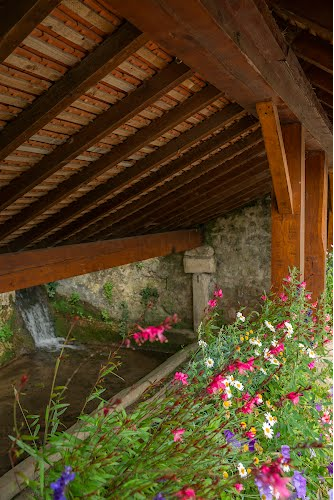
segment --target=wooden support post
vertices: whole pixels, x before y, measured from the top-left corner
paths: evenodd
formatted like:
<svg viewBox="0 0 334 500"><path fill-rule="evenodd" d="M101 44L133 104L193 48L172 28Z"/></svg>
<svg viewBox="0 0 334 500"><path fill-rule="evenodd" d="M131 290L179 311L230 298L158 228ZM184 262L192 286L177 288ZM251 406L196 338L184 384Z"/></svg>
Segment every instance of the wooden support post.
<svg viewBox="0 0 334 500"><path fill-rule="evenodd" d="M306 221L305 230L305 280L307 283L307 289L313 292L313 297L316 298L324 291L327 241L327 217L328 187L328 175L325 154L323 151L312 151L307 153L306 161L305 214Z"/></svg>
<svg viewBox="0 0 334 500"><path fill-rule="evenodd" d="M333 246L333 172L329 173L328 183L329 181L328 188L328 214L327 235L327 250L331 250Z"/></svg>
<svg viewBox="0 0 334 500"><path fill-rule="evenodd" d="M147 235L89 243L13 253L4 254L0 255L0 293L11 291L92 272L151 258L170 254L174 252L180 252L201 246L202 240L201 233L196 230L185 230Z"/></svg>
<svg viewBox="0 0 334 500"><path fill-rule="evenodd" d="M298 123L292 123L282 127L282 134L287 162L293 200L294 214L280 213L275 194L273 192L272 203L272 249L271 268L272 286L275 291L281 290L283 278L289 273L289 268L296 267L300 270L302 279L304 275L304 242L305 220L305 150L304 131L302 126Z"/></svg>

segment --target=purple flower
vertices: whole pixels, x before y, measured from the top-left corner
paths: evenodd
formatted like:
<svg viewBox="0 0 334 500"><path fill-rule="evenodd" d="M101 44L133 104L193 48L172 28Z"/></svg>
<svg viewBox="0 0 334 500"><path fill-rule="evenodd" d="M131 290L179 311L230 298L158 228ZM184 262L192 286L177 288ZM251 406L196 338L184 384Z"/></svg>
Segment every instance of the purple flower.
<svg viewBox="0 0 334 500"><path fill-rule="evenodd" d="M329 500L333 500L333 489L332 489L328 491L329 495Z"/></svg>
<svg viewBox="0 0 334 500"><path fill-rule="evenodd" d="M232 444L232 446L240 448L241 447L241 443L235 438L235 434L229 430L224 430L224 434L227 442L231 444Z"/></svg>
<svg viewBox="0 0 334 500"><path fill-rule="evenodd" d="M283 457L283 462L288 462L290 459L290 447L287 445L282 445L281 448L281 453Z"/></svg>
<svg viewBox="0 0 334 500"><path fill-rule="evenodd" d="M280 431L279 433L278 431L275 436L277 438L279 438L281 435Z"/></svg>
<svg viewBox="0 0 334 500"><path fill-rule="evenodd" d="M264 498L263 497L267 500L272 500L272 490L270 487L270 485L263 482L261 480L258 476L254 481L259 491L260 498Z"/></svg>
<svg viewBox="0 0 334 500"><path fill-rule="evenodd" d="M297 494L297 498L304 499L306 498L306 480L300 472L295 470L292 479L292 483L296 490Z"/></svg>
<svg viewBox="0 0 334 500"><path fill-rule="evenodd" d="M163 495L163 493L158 493L154 498L153 500L166 500L166 499Z"/></svg>
<svg viewBox="0 0 334 500"><path fill-rule="evenodd" d="M249 450L250 452L254 452L255 450L255 444L257 440L256 439L252 439L248 442Z"/></svg>
<svg viewBox="0 0 334 500"><path fill-rule="evenodd" d="M66 466L62 474L58 480L50 484L50 486L54 493L53 494L53 500L66 500L65 491L66 486L70 483L69 482L73 481L75 477L75 473L72 472L72 467L68 466Z"/></svg>
<svg viewBox="0 0 334 500"><path fill-rule="evenodd" d="M333 475L333 462L331 462L327 467L328 473L331 475Z"/></svg>
<svg viewBox="0 0 334 500"><path fill-rule="evenodd" d="M318 402L315 406L316 410L320 412L322 409L322 405L319 403Z"/></svg>

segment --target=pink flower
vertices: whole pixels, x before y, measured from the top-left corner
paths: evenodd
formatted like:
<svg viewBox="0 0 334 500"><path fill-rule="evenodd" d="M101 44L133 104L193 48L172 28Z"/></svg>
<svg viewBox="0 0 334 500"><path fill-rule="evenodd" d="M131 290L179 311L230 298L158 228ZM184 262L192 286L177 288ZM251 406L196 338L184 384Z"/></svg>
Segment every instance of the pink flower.
<svg viewBox="0 0 334 500"><path fill-rule="evenodd" d="M325 326L325 331L328 332L332 331L331 330L330 326L328 325Z"/></svg>
<svg viewBox="0 0 334 500"><path fill-rule="evenodd" d="M315 369L315 362L313 361L309 363L308 366L311 371L314 367Z"/></svg>
<svg viewBox="0 0 334 500"><path fill-rule="evenodd" d="M181 428L182 429L176 429L172 431L172 432L174 436L174 442L183 441L182 437L183 433L184 435L185 429Z"/></svg>
<svg viewBox="0 0 334 500"><path fill-rule="evenodd" d="M273 355L277 355L279 353L284 351L284 345L285 344L281 343L279 344L275 347L271 348L269 352Z"/></svg>
<svg viewBox="0 0 334 500"><path fill-rule="evenodd" d="M216 376L207 388L207 392L210 394L213 394L221 390L225 389L225 383L224 385L225 380L220 374Z"/></svg>
<svg viewBox="0 0 334 500"><path fill-rule="evenodd" d="M280 323L276 326L276 329L281 329L285 328L285 321L284 321Z"/></svg>
<svg viewBox="0 0 334 500"><path fill-rule="evenodd" d="M289 282L293 281L292 280L292 279L291 275L288 275L285 279L284 277L284 281Z"/></svg>
<svg viewBox="0 0 334 500"><path fill-rule="evenodd" d="M174 381L180 381L183 385L187 385L189 384L188 379L188 374L181 372L176 372L174 376Z"/></svg>
<svg viewBox="0 0 334 500"><path fill-rule="evenodd" d="M299 286L300 286L300 287L305 289L306 287L306 282L304 281L302 282L301 282Z"/></svg>
<svg viewBox="0 0 334 500"><path fill-rule="evenodd" d="M283 293L280 293L279 296L282 301L282 302L286 302L288 300L288 296Z"/></svg>
<svg viewBox="0 0 334 500"><path fill-rule="evenodd" d="M307 300L311 300L312 296L310 293L309 293L305 295L305 297Z"/></svg>
<svg viewBox="0 0 334 500"><path fill-rule="evenodd" d="M255 402L254 398L251 400L242 407L240 409L241 412L245 414L251 414L253 410L255 405Z"/></svg>
<svg viewBox="0 0 334 500"><path fill-rule="evenodd" d="M331 420L330 417L330 415L328 411L325 411L322 417L321 416L321 420L323 423L327 423L329 424Z"/></svg>
<svg viewBox="0 0 334 500"><path fill-rule="evenodd" d="M189 498L196 498L196 494L194 490L191 488L184 488L177 493L176 492L176 496L182 500L185 500Z"/></svg>
<svg viewBox="0 0 334 500"><path fill-rule="evenodd" d="M262 295L261 298L262 301L266 301L267 300L267 296L266 295Z"/></svg>
<svg viewBox="0 0 334 500"><path fill-rule="evenodd" d="M303 396L303 393L291 392L284 397L287 399L291 400L294 405L298 404L300 395L301 396Z"/></svg>
<svg viewBox="0 0 334 500"><path fill-rule="evenodd" d="M234 486L237 491L240 492L244 489L243 485L240 483L236 483Z"/></svg>
<svg viewBox="0 0 334 500"><path fill-rule="evenodd" d="M249 431L248 430L245 434L247 437L251 439L255 437L255 434L253 432Z"/></svg>
<svg viewBox="0 0 334 500"><path fill-rule="evenodd" d="M251 396L250 395L247 391L245 394L243 394L241 399L246 401L250 399Z"/></svg>
<svg viewBox="0 0 334 500"><path fill-rule="evenodd" d="M214 309L217 305L217 301L216 299L212 299L208 301L208 305L210 309Z"/></svg>
<svg viewBox="0 0 334 500"><path fill-rule="evenodd" d="M326 314L325 319L326 322L329 322L331 318L329 314Z"/></svg>
<svg viewBox="0 0 334 500"><path fill-rule="evenodd" d="M311 304L312 308L316 308L318 305L318 301L315 302Z"/></svg>
<svg viewBox="0 0 334 500"><path fill-rule="evenodd" d="M223 297L223 292L220 288L218 291L217 289L214 293L214 297L221 298Z"/></svg>
<svg viewBox="0 0 334 500"><path fill-rule="evenodd" d="M291 497L291 491L288 490L286 486L289 482L291 478L285 478L281 476L282 472L280 468L279 464L275 462L269 466L261 466L261 473L256 477L255 482L259 489L262 489L266 486L271 486L276 498L278 497L283 499Z"/></svg>

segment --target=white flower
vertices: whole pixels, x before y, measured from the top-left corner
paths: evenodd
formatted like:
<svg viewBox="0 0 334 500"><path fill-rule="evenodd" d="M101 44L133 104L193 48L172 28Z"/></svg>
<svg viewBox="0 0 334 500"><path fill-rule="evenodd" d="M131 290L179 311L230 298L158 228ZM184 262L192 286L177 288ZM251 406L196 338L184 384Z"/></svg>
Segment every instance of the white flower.
<svg viewBox="0 0 334 500"><path fill-rule="evenodd" d="M273 417L268 411L266 414L265 412L265 416L267 420L267 423L272 427L277 423L277 419L274 415Z"/></svg>
<svg viewBox="0 0 334 500"><path fill-rule="evenodd" d="M205 364L208 368L212 368L214 365L214 360L212 358L208 358L205 360Z"/></svg>
<svg viewBox="0 0 334 500"><path fill-rule="evenodd" d="M316 353L311 349L308 348L306 351L309 357L314 359L315 358L317 357Z"/></svg>
<svg viewBox="0 0 334 500"><path fill-rule="evenodd" d="M292 335L294 331L292 326L290 322L287 321L284 323L287 330L287 338L291 338Z"/></svg>
<svg viewBox="0 0 334 500"><path fill-rule="evenodd" d="M240 477L242 478L247 477L248 473L247 475L247 470L245 468L242 463L239 463L237 467L239 472Z"/></svg>
<svg viewBox="0 0 334 500"><path fill-rule="evenodd" d="M265 374L266 376L267 372L265 369L261 368L260 367L260 371L264 374Z"/></svg>
<svg viewBox="0 0 334 500"><path fill-rule="evenodd" d="M313 448L310 448L310 454L311 458L315 458L316 456L316 454Z"/></svg>
<svg viewBox="0 0 334 500"><path fill-rule="evenodd" d="M257 404L259 405L263 403L263 399L261 394L257 394Z"/></svg>
<svg viewBox="0 0 334 500"><path fill-rule="evenodd" d="M232 381L232 385L236 388L241 391L245 388L244 387L242 383L238 381L234 381L233 383Z"/></svg>
<svg viewBox="0 0 334 500"><path fill-rule="evenodd" d="M226 383L227 381L230 385L234 380L234 377L231 375L230 375L226 377Z"/></svg>
<svg viewBox="0 0 334 500"><path fill-rule="evenodd" d="M257 350L255 350L254 353L256 356L260 356L261 353Z"/></svg>
<svg viewBox="0 0 334 500"><path fill-rule="evenodd" d="M265 437L268 437L266 438L271 439L273 436L273 431L271 427L268 423L269 422L265 422L262 427L264 432Z"/></svg>
<svg viewBox="0 0 334 500"><path fill-rule="evenodd" d="M229 399L232 398L232 393L230 388L228 387L225 388L225 393Z"/></svg>
<svg viewBox="0 0 334 500"><path fill-rule="evenodd" d="M254 338L251 338L249 341L250 344L259 346L260 347L262 346L262 342L260 341L258 337Z"/></svg>
<svg viewBox="0 0 334 500"><path fill-rule="evenodd" d="M198 345L205 348L206 346L207 348L207 343L205 342L206 341L200 340L198 341Z"/></svg>
<svg viewBox="0 0 334 500"><path fill-rule="evenodd" d="M290 466L285 464L286 465L282 465L282 470L285 472L289 472L290 470Z"/></svg>
<svg viewBox="0 0 334 500"><path fill-rule="evenodd" d="M278 365L281 363L273 356L272 356L269 358L269 362L274 365Z"/></svg>
<svg viewBox="0 0 334 500"><path fill-rule="evenodd" d="M242 321L240 322L245 322L245 318L241 312L238 312L236 316L238 320Z"/></svg>
<svg viewBox="0 0 334 500"><path fill-rule="evenodd" d="M265 359L269 359L271 355L268 348L265 348L263 352L263 355Z"/></svg>
<svg viewBox="0 0 334 500"><path fill-rule="evenodd" d="M272 346L275 347L278 345L278 342L276 338L274 338L271 343Z"/></svg>
<svg viewBox="0 0 334 500"><path fill-rule="evenodd" d="M266 327L271 331L274 333L275 332L275 328L271 323L266 320L264 322Z"/></svg>

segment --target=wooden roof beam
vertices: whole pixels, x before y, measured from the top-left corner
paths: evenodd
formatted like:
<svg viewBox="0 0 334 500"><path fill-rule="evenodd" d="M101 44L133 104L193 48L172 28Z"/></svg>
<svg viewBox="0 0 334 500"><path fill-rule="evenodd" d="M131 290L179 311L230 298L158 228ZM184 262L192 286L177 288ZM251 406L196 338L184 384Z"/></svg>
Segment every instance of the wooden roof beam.
<svg viewBox="0 0 334 500"><path fill-rule="evenodd" d="M276 106L271 102L262 102L257 104L257 110L260 121L269 164L279 213L293 214L293 199L289 173L284 145L280 123Z"/></svg>
<svg viewBox="0 0 334 500"><path fill-rule="evenodd" d="M2 0L0 8L0 62L3 62L11 53L14 49L20 45L23 41L44 18L48 16L53 9L57 7L61 0L15 0L15 3L11 0Z"/></svg>
<svg viewBox="0 0 334 500"><path fill-rule="evenodd" d="M204 90L188 99L173 110L152 122L149 126L141 129L137 133L83 170L74 175L64 182L50 193L31 205L28 213L21 213L10 221L0 227L0 238L2 238L43 212L79 187L103 172L115 166L121 161L126 159L145 145L151 142L174 126L193 114L195 110L202 109L206 104L219 97L219 91L209 85ZM106 183L100 185L54 215L28 233L34 237L45 235L53 228L67 221L75 215L95 204L106 196L111 195L114 191L124 189L129 182L139 178L155 166L185 149L222 126L224 120L231 121L245 112L237 105L230 105L168 143L135 164L131 169L127 169L112 178ZM27 241L24 234L23 239Z"/></svg>
<svg viewBox="0 0 334 500"><path fill-rule="evenodd" d="M122 100L115 104L82 129L65 143L60 145L49 154L44 156L40 161L0 190L0 210L2 210L49 177L79 155L95 144L101 139L111 133L161 97L187 78L192 72L186 65L173 62L152 78L148 80ZM99 171L95 161L93 166L85 168L85 172L94 170ZM217 95L219 91L211 88L212 95ZM49 195L45 198L50 201Z"/></svg>
<svg viewBox="0 0 334 500"><path fill-rule="evenodd" d="M202 74L215 86L226 92L227 96L255 114L256 102L273 99L277 104L284 102L287 108L286 121L299 120L313 137L320 149L325 150L331 162L333 151L333 137L331 124L316 97L293 51L289 49L264 0L249 0L241 2L232 2L228 0L187 0L186 5L178 0L142 0L139 6L137 0L113 0L112 4L115 9L190 66Z"/></svg>
<svg viewBox="0 0 334 500"><path fill-rule="evenodd" d="M157 208L152 217L150 217L150 223L158 226L167 222L171 219L177 222L177 218L183 218L185 211L189 211L196 212L198 207L211 200L212 193L219 189L221 198L225 189L224 182L229 184L229 179L234 183L240 172L244 173L246 171L251 175L250 168L257 167L259 163L263 164L263 158L265 152L263 143L261 142L248 149L227 161L218 162L218 167L212 170L207 176L203 175L204 178L200 183L197 178L183 186L173 193L173 197L157 203ZM123 223L126 227L130 226L138 225L138 218L136 217L127 223L125 219ZM142 215L141 220L147 218L147 213ZM203 171L206 173L205 161ZM264 163L268 163L265 158ZM149 209L148 213L153 213Z"/></svg>
<svg viewBox="0 0 334 500"><path fill-rule="evenodd" d="M78 98L147 42L147 35L143 34L134 26L126 22L77 65L72 68L47 91L39 97L26 109L21 112L18 117L10 122L1 133L0 140L0 159L5 158L25 141L42 128Z"/></svg>
<svg viewBox="0 0 334 500"><path fill-rule="evenodd" d="M131 222L135 220L137 222L147 217L147 211L155 210L157 201L168 196L176 191L183 189L185 184L193 181L215 169L220 168L224 162L238 162L239 155L262 142L259 129L246 137L227 147L220 152L205 160L188 171L185 172L174 180L172 184L169 183L144 196L132 204L112 213L97 223L77 235L77 241L82 241L87 238L96 237L104 237L112 232L111 226L122 221L122 225L127 224L126 220L131 217ZM133 214L140 212L134 219Z"/></svg>
<svg viewBox="0 0 334 500"><path fill-rule="evenodd" d="M333 49L332 45L316 37L304 32L293 41L292 47L297 56L330 74L333 74Z"/></svg>
<svg viewBox="0 0 334 500"><path fill-rule="evenodd" d="M186 230L129 238L67 246L0 255L0 293L11 291L59 280L151 258L170 254L176 252L180 252L200 246L202 239L201 233L196 230Z"/></svg>
<svg viewBox="0 0 334 500"><path fill-rule="evenodd" d="M329 93L329 94L333 94L333 79L331 75L329 73L322 70L312 65L310 69L306 71L306 74L310 81L311 81L312 85Z"/></svg>

